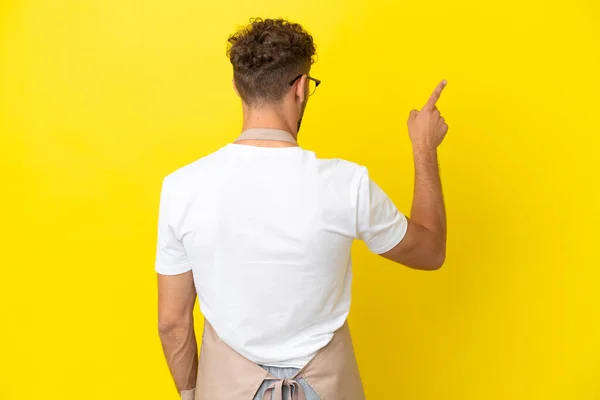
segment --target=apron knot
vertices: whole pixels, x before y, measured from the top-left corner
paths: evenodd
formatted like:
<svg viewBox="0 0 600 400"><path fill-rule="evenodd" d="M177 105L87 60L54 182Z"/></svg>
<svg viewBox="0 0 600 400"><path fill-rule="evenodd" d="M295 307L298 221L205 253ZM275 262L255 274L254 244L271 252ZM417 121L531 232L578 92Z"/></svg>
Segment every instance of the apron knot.
<svg viewBox="0 0 600 400"><path fill-rule="evenodd" d="M266 378L275 381L266 389L263 396L263 400L306 400L304 391L297 381L290 379L280 379ZM284 399L284 388L287 388L287 395Z"/></svg>

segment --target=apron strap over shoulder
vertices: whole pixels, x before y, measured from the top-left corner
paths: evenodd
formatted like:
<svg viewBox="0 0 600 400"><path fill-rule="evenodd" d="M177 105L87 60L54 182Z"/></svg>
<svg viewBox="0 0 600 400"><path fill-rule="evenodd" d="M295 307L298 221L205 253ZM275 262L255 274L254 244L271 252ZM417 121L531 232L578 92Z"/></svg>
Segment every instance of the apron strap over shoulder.
<svg viewBox="0 0 600 400"><path fill-rule="evenodd" d="M247 140L262 140L281 141L290 143L297 144L297 141L292 134L286 131L278 129L256 128L251 128L253 129L248 129L242 132L236 141Z"/></svg>

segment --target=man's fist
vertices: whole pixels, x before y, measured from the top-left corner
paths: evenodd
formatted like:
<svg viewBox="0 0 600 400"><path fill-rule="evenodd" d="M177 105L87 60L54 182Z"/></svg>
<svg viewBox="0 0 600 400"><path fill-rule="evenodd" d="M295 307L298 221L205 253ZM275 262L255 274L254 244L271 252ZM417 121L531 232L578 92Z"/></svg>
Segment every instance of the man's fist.
<svg viewBox="0 0 600 400"><path fill-rule="evenodd" d="M439 83L427 102L420 111L415 110L411 110L407 124L411 141L415 150L435 150L442 142L448 129L448 127L436 106L436 104L447 82L445 80Z"/></svg>

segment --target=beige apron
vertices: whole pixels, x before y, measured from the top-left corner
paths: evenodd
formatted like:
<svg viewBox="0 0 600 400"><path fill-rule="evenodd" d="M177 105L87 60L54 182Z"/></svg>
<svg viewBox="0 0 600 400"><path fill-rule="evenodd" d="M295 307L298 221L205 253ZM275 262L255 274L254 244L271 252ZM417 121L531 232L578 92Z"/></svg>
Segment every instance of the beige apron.
<svg viewBox="0 0 600 400"><path fill-rule="evenodd" d="M282 387L286 386L295 388L292 400L304 400L304 392L297 382L298 378L303 378L319 396L321 400L364 400L365 397L352 343L348 322L335 332L332 340L313 357L309 363L290 379L278 379L261 367L235 351L220 339L209 322L205 320L195 393L195 400L252 400L264 379L274 380L262 399L267 400L282 400Z"/></svg>
<svg viewBox="0 0 600 400"><path fill-rule="evenodd" d="M302 377L319 396L321 400L364 400L365 396L352 343L349 326L347 322L334 333L332 340L313 357L310 362L293 377L288 379L278 379L260 366L249 360L231 348L221 340L209 322L205 319L194 400L252 400L265 379L273 381L263 396L263 400L283 400L283 387L293 388L292 400L305 400L305 395L297 380ZM238 140L254 139L283 141L296 144L292 135L282 130L266 129L251 129L242 133Z"/></svg>

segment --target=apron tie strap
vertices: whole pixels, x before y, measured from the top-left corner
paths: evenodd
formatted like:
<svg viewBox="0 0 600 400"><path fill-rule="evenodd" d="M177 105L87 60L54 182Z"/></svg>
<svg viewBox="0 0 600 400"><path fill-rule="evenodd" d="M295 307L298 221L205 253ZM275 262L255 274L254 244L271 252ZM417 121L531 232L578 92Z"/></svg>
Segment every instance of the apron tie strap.
<svg viewBox="0 0 600 400"><path fill-rule="evenodd" d="M280 379L266 378L269 380L275 380L266 390L263 396L263 400L306 400L304 391L297 381L290 379ZM283 387L287 387L289 391L289 394L286 399L283 399Z"/></svg>

